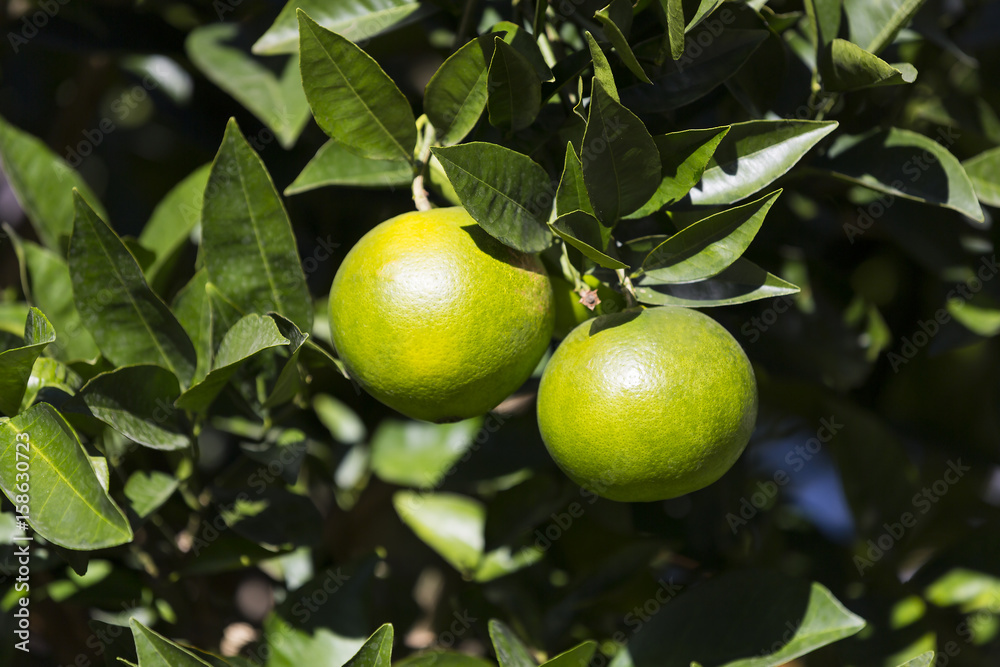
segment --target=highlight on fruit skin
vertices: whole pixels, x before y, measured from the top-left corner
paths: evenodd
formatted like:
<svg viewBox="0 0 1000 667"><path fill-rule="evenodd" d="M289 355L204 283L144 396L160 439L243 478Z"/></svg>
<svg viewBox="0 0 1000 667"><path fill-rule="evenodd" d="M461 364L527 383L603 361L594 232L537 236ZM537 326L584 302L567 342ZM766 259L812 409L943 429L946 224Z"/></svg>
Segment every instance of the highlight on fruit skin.
<svg viewBox="0 0 1000 667"><path fill-rule="evenodd" d="M548 347L553 326L552 288L539 257L513 250L487 234L461 206L404 213L373 228L350 251L337 271L330 294L330 321L334 346L352 377L372 396L408 417L435 422L449 422L484 414L514 392L530 375Z"/></svg>
<svg viewBox="0 0 1000 667"><path fill-rule="evenodd" d="M539 429L548 451L559 467L576 483L605 498L618 501L652 501L673 498L708 486L728 471L744 450L756 422L758 399L756 379L746 354L731 334L709 317L694 310L670 306L645 309L636 308L586 321L575 328L555 351L542 376L537 405Z"/></svg>

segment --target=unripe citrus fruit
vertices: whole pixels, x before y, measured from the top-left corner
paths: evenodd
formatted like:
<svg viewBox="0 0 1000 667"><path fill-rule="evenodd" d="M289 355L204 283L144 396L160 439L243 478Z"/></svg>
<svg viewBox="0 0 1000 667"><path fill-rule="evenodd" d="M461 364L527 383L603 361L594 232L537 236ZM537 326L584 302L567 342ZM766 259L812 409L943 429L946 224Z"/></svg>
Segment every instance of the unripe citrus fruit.
<svg viewBox="0 0 1000 667"><path fill-rule="evenodd" d="M649 309L632 309L591 320L576 327L556 349L542 376L537 405L540 432L553 459L574 482L606 498L621 501L648 501L672 498L706 487L724 474L742 453L753 430L757 411L757 388L753 370L742 348L723 327L704 314L686 308L662 307Z"/></svg>
<svg viewBox="0 0 1000 667"><path fill-rule="evenodd" d="M406 213L384 222L367 233L346 256L335 277L330 295L330 322L334 345L351 375L372 396L409 417L438 422L454 421L486 413L514 391L528 378L547 348L553 327L552 294L548 277L538 257L512 250L484 232L462 207Z"/></svg>

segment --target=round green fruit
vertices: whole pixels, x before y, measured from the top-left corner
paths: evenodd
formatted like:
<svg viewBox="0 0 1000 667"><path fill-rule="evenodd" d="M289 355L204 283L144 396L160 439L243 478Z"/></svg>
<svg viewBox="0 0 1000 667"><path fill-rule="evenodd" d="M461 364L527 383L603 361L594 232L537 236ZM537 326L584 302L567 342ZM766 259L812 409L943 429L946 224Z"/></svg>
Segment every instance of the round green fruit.
<svg viewBox="0 0 1000 667"><path fill-rule="evenodd" d="M375 398L409 417L436 422L451 422L485 413L518 388L530 375L547 348L553 325L552 291L547 274L536 256L515 251L486 234L462 207L406 213L374 227L348 252L335 277L330 295L330 322L334 346L352 377Z"/></svg>
<svg viewBox="0 0 1000 667"><path fill-rule="evenodd" d="M676 497L702 488L716 481L732 466L746 446L755 424L758 402L757 385L751 365L740 345L723 327L701 312L677 307L633 309L592 319L576 327L559 346L545 368L539 389L537 410L540 433L552 458L573 481L599 495L617 501L653 501Z"/></svg>

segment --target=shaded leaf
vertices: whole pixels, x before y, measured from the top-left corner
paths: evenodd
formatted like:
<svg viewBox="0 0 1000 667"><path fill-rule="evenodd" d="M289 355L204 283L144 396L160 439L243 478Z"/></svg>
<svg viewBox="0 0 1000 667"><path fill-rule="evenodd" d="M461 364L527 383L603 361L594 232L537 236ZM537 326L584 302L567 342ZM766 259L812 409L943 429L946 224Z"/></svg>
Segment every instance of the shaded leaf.
<svg viewBox="0 0 1000 667"><path fill-rule="evenodd" d="M54 342L56 333L43 313L36 308L30 308L24 327L23 346L0 352L0 412L13 417L19 410L35 362L49 343Z"/></svg>
<svg viewBox="0 0 1000 667"><path fill-rule="evenodd" d="M603 51L597 41L588 31L585 35L594 70L594 77L600 82L606 93L612 97L615 101L620 101L617 85L615 81L611 67Z"/></svg>
<svg viewBox="0 0 1000 667"><path fill-rule="evenodd" d="M383 480L390 483L425 488L437 487L446 474L471 446L482 424L482 420L478 418L450 424L435 424L413 421L383 420L371 438L371 468Z"/></svg>
<svg viewBox="0 0 1000 667"><path fill-rule="evenodd" d="M333 3L326 0L290 0L280 13L273 24L255 43L252 49L255 54L268 55L297 52L299 36L299 28L296 12L300 8L312 17L318 24L355 42L360 42L383 32L409 24L427 15L432 8L413 0L356 0Z"/></svg>
<svg viewBox="0 0 1000 667"><path fill-rule="evenodd" d="M140 518L144 518L154 512L165 503L178 487L178 480L168 474L154 470L150 472L138 471L131 474L124 487L124 494L130 502L132 509Z"/></svg>
<svg viewBox="0 0 1000 667"><path fill-rule="evenodd" d="M270 408L292 400L298 393L302 384L299 367L299 361L303 347L310 335L301 331L289 320L277 314L270 314L275 322L281 335L289 340L289 357L285 362L268 396L264 402L263 407Z"/></svg>
<svg viewBox="0 0 1000 667"><path fill-rule="evenodd" d="M180 394L180 388L176 377L170 372L157 366L137 365L121 367L94 377L80 390L80 397L95 418L103 422L131 440L153 449L174 450L188 447L191 443L190 436L181 424L173 404Z"/></svg>
<svg viewBox="0 0 1000 667"><path fill-rule="evenodd" d="M601 266L611 269L627 269L628 265L606 254L602 249L607 248L611 230L604 226L592 215L583 211L577 210L559 216L551 225L553 232L563 240L578 250L585 256Z"/></svg>
<svg viewBox="0 0 1000 667"><path fill-rule="evenodd" d="M513 248L526 252L541 252L551 243L551 234L545 224L552 204L552 192L548 177L544 170L527 156L492 143L474 142L457 146L432 149L433 154L438 158L465 208L487 233Z"/></svg>
<svg viewBox="0 0 1000 667"><path fill-rule="evenodd" d="M996 207L1000 207L1000 148L995 148L984 152L961 163L973 185L977 196L982 203Z"/></svg>
<svg viewBox="0 0 1000 667"><path fill-rule="evenodd" d="M556 195L556 214L561 215L578 210L593 214L593 208L586 190L586 186L583 177L582 164L571 143L567 143L563 170L560 179Z"/></svg>
<svg viewBox="0 0 1000 667"><path fill-rule="evenodd" d="M799 288L769 273L744 258L740 258L724 271L709 279L694 283L674 285L650 284L646 286L641 279L635 287L636 297L640 302L652 305L669 305L691 307L709 307L731 305L797 293Z"/></svg>
<svg viewBox="0 0 1000 667"><path fill-rule="evenodd" d="M698 205L722 205L734 203L759 191L789 171L812 147L838 127L837 121L764 120L733 124L718 146L703 174L700 183L690 190L691 202Z"/></svg>
<svg viewBox="0 0 1000 667"><path fill-rule="evenodd" d="M330 137L360 156L372 159L402 159L412 162L417 136L413 113L408 102L396 85L370 56L346 38L322 27L300 10L300 43L302 80L307 99L318 124Z"/></svg>
<svg viewBox="0 0 1000 667"><path fill-rule="evenodd" d="M0 166L21 208L46 247L60 254L64 253L66 241L72 230L74 215L73 189L77 190L81 195L102 217L106 216L100 201L82 178L66 161L49 150L42 141L31 135L18 129L0 117Z"/></svg>
<svg viewBox="0 0 1000 667"><path fill-rule="evenodd" d="M288 549L299 546L315 546L321 537L322 518L315 505L308 497L279 486L260 487L262 479L273 480L275 476L265 467L259 467L256 479L258 487L251 496L242 490L230 489L219 489L216 494L220 514L228 527L238 534L259 545L269 545L273 548ZM282 521L275 521L274 517L282 517Z"/></svg>
<svg viewBox="0 0 1000 667"><path fill-rule="evenodd" d="M869 0L843 0L843 5L848 21L850 41L858 45L870 53L877 54L891 43L900 29L906 26L925 0L880 0L876 3Z"/></svg>
<svg viewBox="0 0 1000 667"><path fill-rule="evenodd" d="M543 663L543 667L588 667L597 647L597 642L589 640L563 652Z"/></svg>
<svg viewBox="0 0 1000 667"><path fill-rule="evenodd" d="M700 0L698 7L691 19L687 22L686 32L689 32L699 25L703 20L712 14L719 6L723 4L724 0Z"/></svg>
<svg viewBox="0 0 1000 667"><path fill-rule="evenodd" d="M298 56L295 52L289 57L280 77L237 47L226 45L239 35L240 26L232 23L217 23L200 26L189 33L185 45L187 53L193 64L211 81L238 101L273 132L282 146L288 148L295 144L309 117L309 108L300 77Z"/></svg>
<svg viewBox="0 0 1000 667"><path fill-rule="evenodd" d="M310 330L313 322L313 306L300 261L292 228L280 197L261 159L243 137L235 121L230 119L223 141L212 167L203 208L201 257L209 278L243 313L277 312L289 318L302 330Z"/></svg>
<svg viewBox="0 0 1000 667"><path fill-rule="evenodd" d="M628 0L612 0L607 6L596 12L595 17L601 24L605 34L628 69L643 82L650 83L650 80L636 58L628 41L628 36L631 28L633 17L632 3Z"/></svg>
<svg viewBox="0 0 1000 667"><path fill-rule="evenodd" d="M355 412L348 406L331 396L324 394L319 394L313 397L312 405L318 419L328 430L336 441L346 444L356 444L362 442L368 433L364 424Z"/></svg>
<svg viewBox="0 0 1000 667"><path fill-rule="evenodd" d="M136 617L129 618L129 625L132 631L139 660L139 667L210 667L208 664L190 652L143 625Z"/></svg>
<svg viewBox="0 0 1000 667"><path fill-rule="evenodd" d="M662 179L658 188L651 198L638 210L626 217L633 218L644 217L682 199L702 177L703 173L719 144L729 131L729 126L717 128L686 130L652 137L659 152L662 170Z"/></svg>
<svg viewBox="0 0 1000 667"><path fill-rule="evenodd" d="M664 283L690 283L717 275L730 266L744 253L759 230L767 213L782 191L781 190L750 203L722 211L692 224L672 236L651 251L644 262L641 271L645 285Z"/></svg>
<svg viewBox="0 0 1000 667"><path fill-rule="evenodd" d="M193 381L201 380L210 370L215 346L213 340L213 321L211 305L207 291L208 272L203 268L196 272L190 280L177 294L172 305L174 313L191 340L196 352L197 360Z"/></svg>
<svg viewBox="0 0 1000 667"><path fill-rule="evenodd" d="M73 284L74 300L82 320L105 357L116 365L154 364L170 370L185 387L192 379L197 361L195 349L183 328L161 299L149 288L139 266L113 230L77 194L76 199L76 216L68 254L68 265Z"/></svg>
<svg viewBox="0 0 1000 667"><path fill-rule="evenodd" d="M0 487L18 510L24 503L14 502L19 494L17 472L23 472L25 462L30 473L30 497L25 515L32 528L40 535L56 545L75 550L94 550L128 543L133 537L131 527L122 512L104 490L91 461L76 434L63 417L48 403L39 403L14 418L0 423ZM29 446L20 448L16 443L26 441Z"/></svg>
<svg viewBox="0 0 1000 667"><path fill-rule="evenodd" d="M667 23L667 35L670 46L671 57L675 60L681 59L685 49L685 36L687 29L684 18L682 0L660 0Z"/></svg>
<svg viewBox="0 0 1000 667"><path fill-rule="evenodd" d="M839 138L830 148L824 161L817 164L844 179L878 191L955 210L979 222L985 220L972 183L959 162L945 147L927 136L899 128L891 128L887 131L879 131L863 136L847 136Z"/></svg>
<svg viewBox="0 0 1000 667"><path fill-rule="evenodd" d="M899 665L898 667L930 667L934 664L935 652L933 651L928 651Z"/></svg>
<svg viewBox="0 0 1000 667"><path fill-rule="evenodd" d="M432 650L410 655L396 663L394 667L495 667L495 663L486 659L454 651Z"/></svg>
<svg viewBox="0 0 1000 667"><path fill-rule="evenodd" d="M621 217L636 210L645 203L656 190L660 182L660 159L656 146L641 120L607 93L599 81L595 79L587 123L581 150L582 170L588 193L597 217L606 225L613 226Z"/></svg>
<svg viewBox="0 0 1000 667"><path fill-rule="evenodd" d="M381 160L364 158L349 151L331 139L320 148L303 170L285 190L284 195L292 195L331 185L338 186L389 188L408 186L413 178L413 167L408 161L400 159Z"/></svg>
<svg viewBox="0 0 1000 667"><path fill-rule="evenodd" d="M488 94L488 69L494 47L492 39L492 32L469 41L453 54L441 65L428 82L425 88L423 109L435 129L438 144L445 146L458 143L474 128L486 106Z"/></svg>
<svg viewBox="0 0 1000 667"><path fill-rule="evenodd" d="M518 636L504 623L496 619L490 619L488 627L492 642L500 667L536 667L537 663L531 655L528 649Z"/></svg>
<svg viewBox="0 0 1000 667"><path fill-rule="evenodd" d="M503 33L505 43L509 44L530 62L535 69L539 79L544 82L551 81L553 77L553 73L548 66L538 46L535 37L515 23L508 21L501 21L492 26L491 31Z"/></svg>
<svg viewBox="0 0 1000 667"><path fill-rule="evenodd" d="M243 362L266 349L287 345L289 341L281 335L273 319L255 314L251 314L243 317L226 333L214 357L212 369L202 381L194 385L180 396L175 403L177 407L195 412L204 412L236 372Z"/></svg>
<svg viewBox="0 0 1000 667"><path fill-rule="evenodd" d="M853 43L842 39L834 39L828 47L828 56L821 59L821 67L823 86L827 91L843 91L878 86L908 84L916 80L917 71L912 65L905 63L894 66L889 64Z"/></svg>
<svg viewBox="0 0 1000 667"><path fill-rule="evenodd" d="M496 37L493 54L488 71L488 91L487 106L491 124L501 129L514 131L523 129L531 124L537 115L541 104L541 83L531 63L512 46L507 43L500 37Z"/></svg>

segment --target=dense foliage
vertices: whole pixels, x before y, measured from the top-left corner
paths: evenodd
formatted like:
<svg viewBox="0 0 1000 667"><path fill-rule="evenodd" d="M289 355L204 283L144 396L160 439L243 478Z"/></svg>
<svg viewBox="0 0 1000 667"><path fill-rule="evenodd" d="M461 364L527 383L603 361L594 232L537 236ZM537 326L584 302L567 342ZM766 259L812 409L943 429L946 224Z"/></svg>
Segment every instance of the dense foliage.
<svg viewBox="0 0 1000 667"><path fill-rule="evenodd" d="M312 0L26 1L8 3L0 73L0 476L0 664L60 665L353 665L555 666L997 665L1000 661L1000 298L993 220L1000 194L1000 2L929 0L599 0ZM603 296L599 312L633 303L703 308L733 333L754 363L762 398L750 447L729 473L706 489L663 503L616 503L569 482L544 452L533 411L537 377L486 416L443 426L403 419L352 384L330 343L325 297L344 252L378 222L407 210L460 203L495 239L541 257L560 285ZM580 429L600 406L580 404Z"/></svg>

